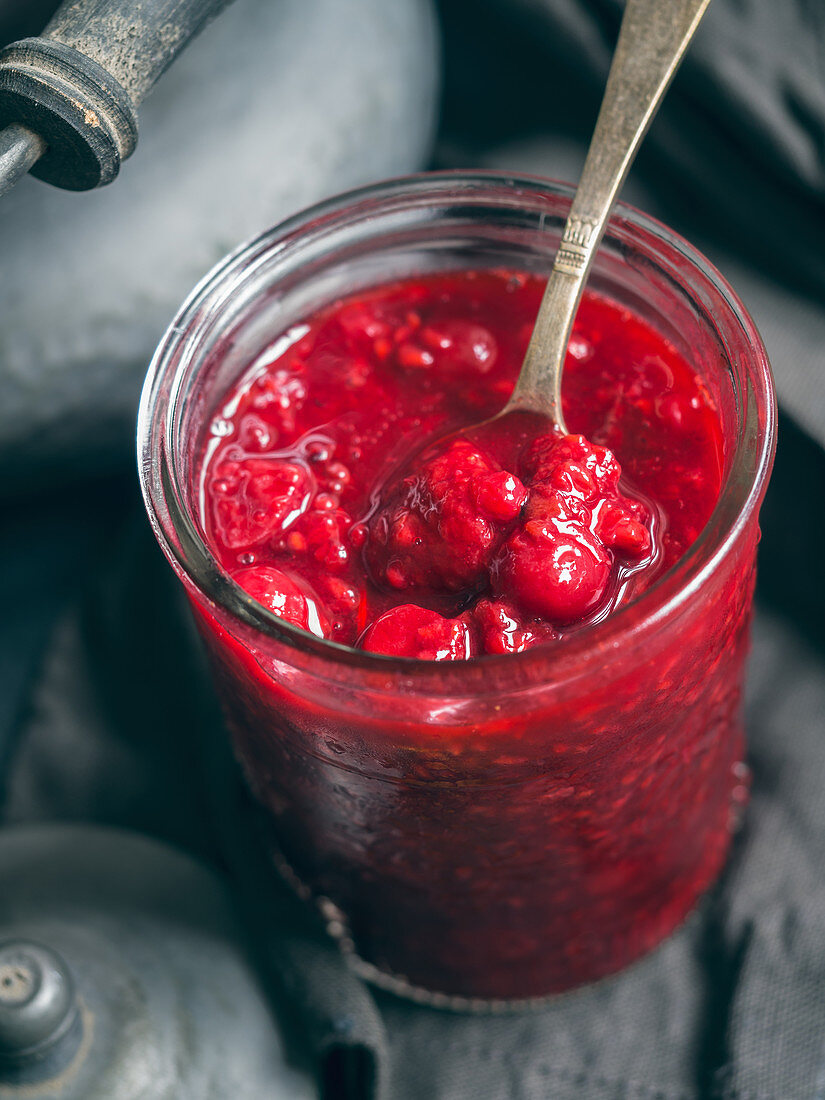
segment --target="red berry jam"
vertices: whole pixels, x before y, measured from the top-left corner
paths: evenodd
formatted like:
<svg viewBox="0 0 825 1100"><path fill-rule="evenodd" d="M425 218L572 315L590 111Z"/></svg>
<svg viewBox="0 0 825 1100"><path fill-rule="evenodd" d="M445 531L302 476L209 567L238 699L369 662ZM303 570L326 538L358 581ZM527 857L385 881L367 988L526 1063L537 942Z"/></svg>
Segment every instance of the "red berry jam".
<svg viewBox="0 0 825 1100"><path fill-rule="evenodd" d="M524 998L563 990L617 970L658 942L678 923L719 870L730 838L731 806L743 795L740 695L753 577L755 522L727 550L725 560L674 612L615 643L596 624L622 610L632 625L634 601L684 556L709 520L729 458L716 405L698 374L656 327L607 298L586 293L570 341L564 380L565 416L571 434L562 436L528 416L461 433L502 408L514 384L543 290L543 280L527 274L489 270L431 274L363 291L318 310L273 339L216 407L203 441L197 479L204 535L218 561L255 600L302 630L364 651L431 662L430 667L396 662L327 666L317 655L251 632L194 598L239 756L286 863L322 902L332 926L370 966L431 991L481 998Z"/></svg>
<svg viewBox="0 0 825 1100"><path fill-rule="evenodd" d="M464 272L384 286L332 304L279 338L248 368L216 419L204 462L204 526L222 564L250 594L287 621L339 642L394 656L454 660L521 650L562 638L639 594L690 545L712 511L720 486L721 433L717 414L697 376L661 335L625 310L602 298L587 295L577 318L565 374L566 416L575 434L564 436L536 418L513 415L465 437L445 432L498 411L513 386L543 290L541 279L505 272Z"/></svg>

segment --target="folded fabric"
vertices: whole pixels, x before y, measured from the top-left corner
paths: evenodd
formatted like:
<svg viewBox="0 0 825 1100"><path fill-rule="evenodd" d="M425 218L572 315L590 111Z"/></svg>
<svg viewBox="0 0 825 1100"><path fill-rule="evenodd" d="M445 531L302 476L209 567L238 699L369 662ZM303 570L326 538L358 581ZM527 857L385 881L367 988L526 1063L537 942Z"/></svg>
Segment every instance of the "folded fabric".
<svg viewBox="0 0 825 1100"><path fill-rule="evenodd" d="M814 292L825 287L825 143L825 83L822 78L825 10L805 0L713 0L640 153L638 167L692 207L697 225L710 223L719 240ZM623 0L482 0L469 26L465 0L442 0L447 36L447 143L483 150L498 140L534 133L584 135L591 133L621 19Z"/></svg>
<svg viewBox="0 0 825 1100"><path fill-rule="evenodd" d="M753 314L772 356L782 403L811 435L825 441L825 387L821 383L821 350L825 336L825 66L825 9L802 0L713 0L635 163L622 197L684 234L717 264ZM466 6L459 0L443 0L447 34L446 125L442 132L439 165L491 166L507 171L527 171L573 182L578 179L606 78L623 6L616 0L484 0L472 28L466 28Z"/></svg>
<svg viewBox="0 0 825 1100"><path fill-rule="evenodd" d="M709 220L696 227L695 213L668 189L642 173L632 174L622 193L623 200L666 223L670 227L683 234L716 265L743 302L756 323L774 369L776 386L782 408L811 436L825 445L825 388L821 376L822 349L825 344L825 311L822 307L822 298L787 285L775 269L753 266L714 233L715 223ZM587 150L586 139L545 135L522 140L484 151L478 158L482 166L506 172L531 174L566 180L578 180Z"/></svg>

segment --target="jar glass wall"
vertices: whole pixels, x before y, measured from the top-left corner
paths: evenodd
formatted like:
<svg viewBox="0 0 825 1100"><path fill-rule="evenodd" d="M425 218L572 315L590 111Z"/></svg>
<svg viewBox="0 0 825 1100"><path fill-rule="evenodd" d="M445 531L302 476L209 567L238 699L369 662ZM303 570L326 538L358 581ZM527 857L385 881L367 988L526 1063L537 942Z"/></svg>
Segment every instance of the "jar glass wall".
<svg viewBox="0 0 825 1100"><path fill-rule="evenodd" d="M393 658L357 651L305 634L256 604L217 564L202 533L198 459L222 397L265 343L323 304L364 287L426 272L492 268L548 273L570 203L571 189L542 180L451 172L395 181L331 200L278 227L232 256L196 289L164 337L146 381L139 422L139 459L146 506L160 544L187 589L210 658L237 755L268 820L285 866L313 897L362 972L395 988L457 1005L545 996L616 971L659 942L681 920L721 868L744 791L741 695L753 590L758 511L774 454L775 413L769 366L754 324L716 270L683 240L634 210L617 207L588 285L644 318L671 341L699 373L718 408L725 438L723 490L709 523L691 550L636 601L563 641L516 654L448 664Z"/></svg>

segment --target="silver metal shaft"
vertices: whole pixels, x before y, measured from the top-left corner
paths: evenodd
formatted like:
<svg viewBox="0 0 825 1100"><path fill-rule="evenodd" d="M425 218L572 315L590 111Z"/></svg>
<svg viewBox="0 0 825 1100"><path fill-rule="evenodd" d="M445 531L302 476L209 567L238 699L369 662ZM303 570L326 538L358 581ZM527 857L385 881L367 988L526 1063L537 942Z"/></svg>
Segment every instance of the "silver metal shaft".
<svg viewBox="0 0 825 1100"><path fill-rule="evenodd" d="M0 196L12 188L22 176L26 174L46 150L46 143L38 134L18 124L14 124L0 131Z"/></svg>
<svg viewBox="0 0 825 1100"><path fill-rule="evenodd" d="M543 413L565 431L561 405L561 375L572 324L592 261L605 229L614 200L651 121L711 0L627 0L619 37L595 130L521 371L512 396L504 411L526 409Z"/></svg>

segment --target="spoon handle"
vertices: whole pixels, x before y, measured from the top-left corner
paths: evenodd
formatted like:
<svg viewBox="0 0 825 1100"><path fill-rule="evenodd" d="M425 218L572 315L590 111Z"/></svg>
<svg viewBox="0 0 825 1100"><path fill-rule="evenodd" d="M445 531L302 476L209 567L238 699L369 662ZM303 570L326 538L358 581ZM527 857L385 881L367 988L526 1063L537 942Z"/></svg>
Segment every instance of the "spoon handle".
<svg viewBox="0 0 825 1100"><path fill-rule="evenodd" d="M572 325L591 263L606 226L610 210L644 136L710 0L627 0L616 49L609 73L605 93L581 177L564 230L523 365L507 409L526 408L543 413L565 430L561 406L561 374Z"/></svg>

